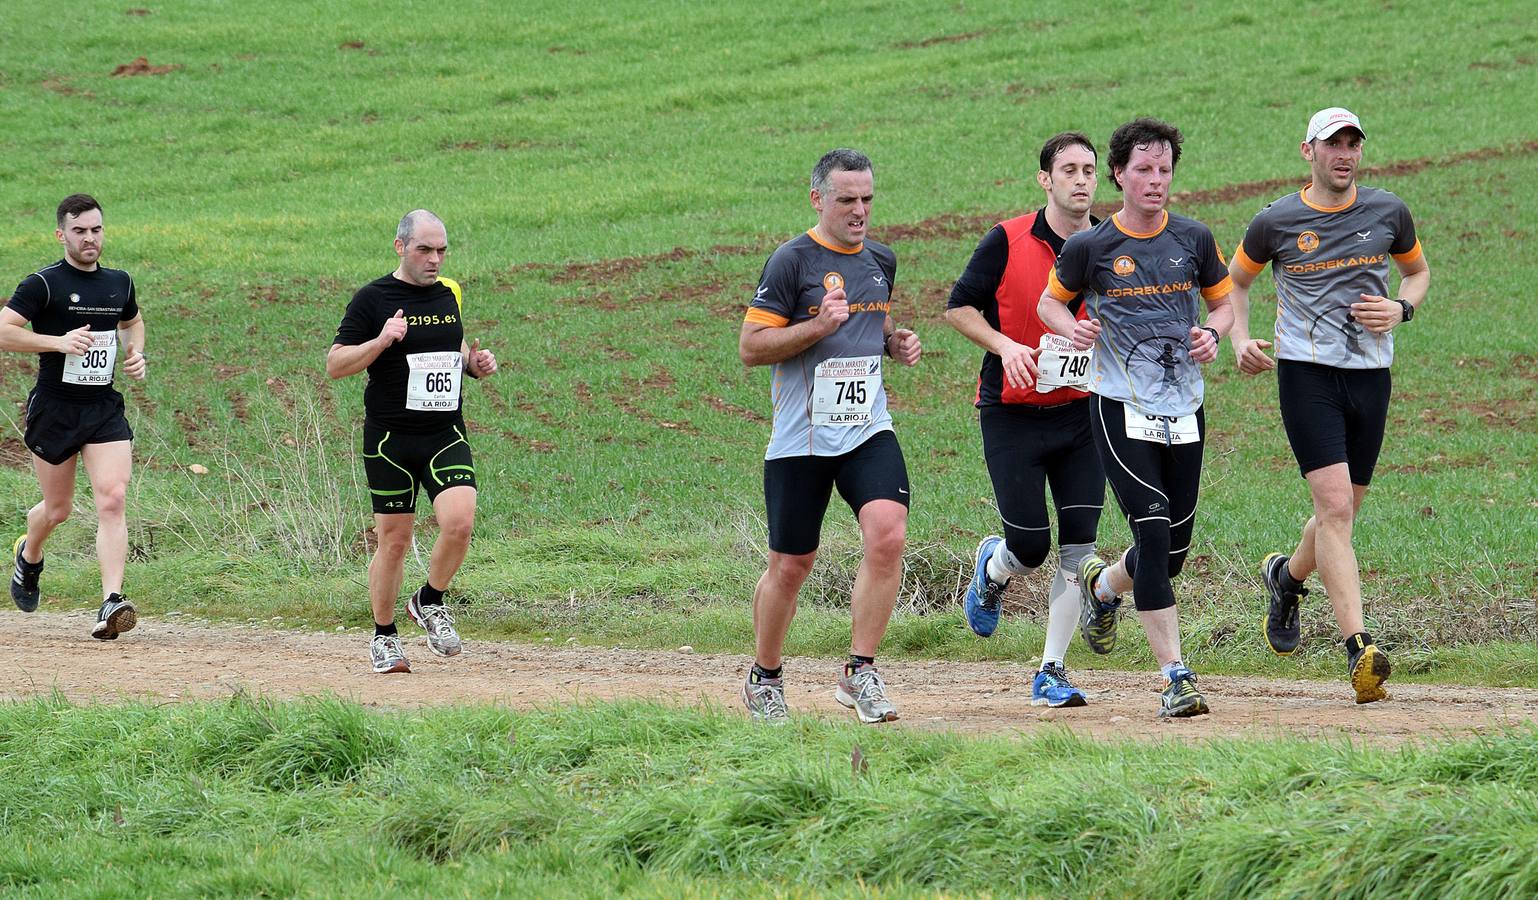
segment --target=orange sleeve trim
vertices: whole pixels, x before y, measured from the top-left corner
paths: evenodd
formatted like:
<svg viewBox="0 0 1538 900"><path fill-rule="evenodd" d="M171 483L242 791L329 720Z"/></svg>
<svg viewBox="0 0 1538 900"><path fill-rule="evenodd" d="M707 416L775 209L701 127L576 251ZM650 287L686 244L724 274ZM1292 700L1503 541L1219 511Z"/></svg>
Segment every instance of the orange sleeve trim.
<svg viewBox="0 0 1538 900"><path fill-rule="evenodd" d="M1234 261L1238 263L1242 268L1252 276L1260 274L1265 267L1265 263L1259 263L1254 261L1245 251L1242 239L1240 243L1236 248L1234 256Z"/></svg>
<svg viewBox="0 0 1538 900"><path fill-rule="evenodd" d="M1204 299L1213 300L1225 296L1232 291L1233 285L1231 277L1225 275L1222 281L1212 286L1202 288L1201 292Z"/></svg>
<svg viewBox="0 0 1538 900"><path fill-rule="evenodd" d="M1047 286L1047 291L1055 298L1065 303L1071 301L1078 296L1078 292L1070 291L1062 285L1057 276L1055 267L1050 271Z"/></svg>
<svg viewBox="0 0 1538 900"><path fill-rule="evenodd" d="M745 322L764 325L772 327L785 327L790 323L789 318L780 316L759 308L750 308L746 311Z"/></svg>
<svg viewBox="0 0 1538 900"><path fill-rule="evenodd" d="M1412 263L1420 259L1423 255L1423 247L1418 239L1411 249L1403 253L1397 254L1392 254L1397 263Z"/></svg>

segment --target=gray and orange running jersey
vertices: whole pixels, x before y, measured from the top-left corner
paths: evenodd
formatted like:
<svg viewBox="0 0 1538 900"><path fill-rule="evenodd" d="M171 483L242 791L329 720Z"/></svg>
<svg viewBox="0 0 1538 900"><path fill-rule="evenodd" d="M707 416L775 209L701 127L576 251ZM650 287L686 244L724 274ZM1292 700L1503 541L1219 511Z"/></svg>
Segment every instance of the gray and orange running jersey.
<svg viewBox="0 0 1538 900"><path fill-rule="evenodd" d="M1318 207L1305 199L1302 190L1267 204L1252 220L1236 253L1236 262L1252 275L1258 275L1267 263L1272 262L1277 296L1275 350L1277 358L1351 369L1387 368L1393 359L1393 333L1376 334L1363 328L1352 316L1349 308L1365 294L1387 297L1388 257L1409 264L1423 256L1411 216L1404 202L1391 192L1359 185L1352 199L1340 207Z"/></svg>
<svg viewBox="0 0 1538 900"><path fill-rule="evenodd" d="M896 269L895 255L889 247L867 239L856 250L846 251L824 245L811 230L781 245L766 262L754 297L746 311L745 321L781 328L815 317L823 297L838 285L844 287L850 317L835 331L801 353L772 366L773 427L765 459L799 456L836 456L852 451L878 432L893 430L882 379L885 327Z"/></svg>
<svg viewBox="0 0 1538 900"><path fill-rule="evenodd" d="M1096 394L1129 404L1145 415L1182 416L1194 413L1204 402L1204 386L1200 365L1190 358L1190 328L1200 322L1201 298L1212 300L1226 296L1232 288L1225 263L1209 228L1203 223L1165 211L1163 225L1146 235L1123 229L1116 214L1067 240L1048 281L1047 292L1066 304L1083 295L1088 316L1100 321L1102 329L1094 347L1090 389Z"/></svg>

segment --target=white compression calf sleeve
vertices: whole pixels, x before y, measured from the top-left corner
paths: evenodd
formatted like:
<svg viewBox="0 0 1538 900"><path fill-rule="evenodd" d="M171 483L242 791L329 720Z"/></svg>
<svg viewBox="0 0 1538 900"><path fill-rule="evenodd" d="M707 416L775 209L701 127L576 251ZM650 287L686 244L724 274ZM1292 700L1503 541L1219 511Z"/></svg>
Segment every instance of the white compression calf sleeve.
<svg viewBox="0 0 1538 900"><path fill-rule="evenodd" d="M1059 567L1049 590L1049 612L1046 637L1042 657L1042 666L1054 662L1062 665L1068 647L1078 622L1080 611L1079 586L1077 574L1066 575L1063 568Z"/></svg>
<svg viewBox="0 0 1538 900"><path fill-rule="evenodd" d="M987 564L987 577L996 584L1005 584L1015 575L1029 575L1034 569L1023 565L1014 554L1009 551L1006 541L999 541Z"/></svg>

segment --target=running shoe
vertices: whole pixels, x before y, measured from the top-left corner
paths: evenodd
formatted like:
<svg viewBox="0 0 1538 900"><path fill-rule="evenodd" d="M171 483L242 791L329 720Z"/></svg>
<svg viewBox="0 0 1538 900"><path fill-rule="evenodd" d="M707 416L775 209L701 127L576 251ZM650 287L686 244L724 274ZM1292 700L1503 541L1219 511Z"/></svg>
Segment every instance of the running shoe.
<svg viewBox="0 0 1538 900"><path fill-rule="evenodd" d="M114 592L105 599L99 609L98 618L91 631L91 637L101 640L114 640L122 633L132 630L137 625L137 612L132 602L119 593Z"/></svg>
<svg viewBox="0 0 1538 900"><path fill-rule="evenodd" d="M994 534L984 538L977 547L975 558L974 575L967 589L964 602L965 615L969 626L974 633L982 637L992 636L998 626L1001 602L1007 583L1001 584L992 581L987 574L988 561L1003 538Z"/></svg>
<svg viewBox="0 0 1538 900"><path fill-rule="evenodd" d="M1359 705L1386 699L1389 695L1382 685L1391 675L1391 666L1387 655L1372 643L1362 644L1359 636L1355 639L1359 644L1348 652L1348 671L1351 684L1355 692L1355 700Z"/></svg>
<svg viewBox="0 0 1538 900"><path fill-rule="evenodd" d="M39 578L43 568L43 562L29 563L22 556L26 535L22 533L13 544L15 565L11 587L11 593L16 606L24 612L33 612L38 608L40 595L39 588Z"/></svg>
<svg viewBox="0 0 1538 900"><path fill-rule="evenodd" d="M401 641L398 635L374 635L370 645L370 658L374 672L383 674L388 673L410 673L410 665L404 653Z"/></svg>
<svg viewBox="0 0 1538 900"><path fill-rule="evenodd" d="M753 721L776 725L785 724L789 719L784 695L783 678L764 678L754 683L751 671L742 688L741 698L751 714Z"/></svg>
<svg viewBox="0 0 1538 900"><path fill-rule="evenodd" d="M864 665L852 673L847 673L840 677L835 694L835 699L844 706L855 710L861 722L868 724L895 721L899 718L895 705L887 698L885 686L875 666Z"/></svg>
<svg viewBox="0 0 1538 900"><path fill-rule="evenodd" d="M1300 599L1309 593L1306 588L1300 587L1295 591L1284 591L1282 587L1284 572L1290 557L1277 553L1270 553L1261 565L1261 576L1268 593L1268 607L1264 622L1264 632L1267 643L1274 653L1285 656L1290 655L1296 650L1300 640Z"/></svg>
<svg viewBox="0 0 1538 900"><path fill-rule="evenodd" d="M453 625L454 619L444 604L424 605L420 603L420 589L408 599L406 609L411 620L426 631L428 646L435 655L442 657L451 657L459 654L462 649L462 642Z"/></svg>
<svg viewBox="0 0 1538 900"><path fill-rule="evenodd" d="M1082 560L1079 569L1079 585L1081 604L1080 631L1087 645L1097 654L1108 654L1115 648L1117 637L1117 614L1122 601L1118 598L1108 604L1096 599L1094 588L1096 580L1109 566L1097 555L1089 555Z"/></svg>
<svg viewBox="0 0 1538 900"><path fill-rule="evenodd" d="M1190 717L1206 714L1210 711L1204 697L1196 687L1196 676L1188 668L1176 669L1161 696L1161 706L1158 717Z"/></svg>
<svg viewBox="0 0 1538 900"><path fill-rule="evenodd" d="M1050 708L1077 707L1086 705L1086 696L1082 691L1070 683L1065 669L1060 663L1049 663L1037 673L1033 682L1031 702L1033 706L1046 706Z"/></svg>

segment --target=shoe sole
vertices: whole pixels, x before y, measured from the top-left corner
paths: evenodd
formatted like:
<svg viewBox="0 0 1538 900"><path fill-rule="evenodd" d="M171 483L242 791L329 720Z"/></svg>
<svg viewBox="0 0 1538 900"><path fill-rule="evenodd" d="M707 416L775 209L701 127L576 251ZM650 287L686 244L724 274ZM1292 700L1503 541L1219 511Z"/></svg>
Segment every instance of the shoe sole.
<svg viewBox="0 0 1538 900"><path fill-rule="evenodd" d="M1099 655L1106 655L1114 651L1117 640L1117 630L1113 627L1108 641L1098 647L1091 637L1083 621L1083 612L1089 607L1085 605L1093 602L1093 585L1095 578L1104 573L1110 566L1099 558L1092 556L1085 559L1079 567L1081 614L1079 628L1082 638L1092 651ZM1086 575L1090 560L1097 560L1100 564L1094 576Z"/></svg>
<svg viewBox="0 0 1538 900"><path fill-rule="evenodd" d="M1391 675L1391 666L1388 657L1370 644L1363 652L1352 669L1350 680L1356 696L1356 704L1362 704L1380 701L1388 698L1388 694L1382 685Z"/></svg>
<svg viewBox="0 0 1538 900"><path fill-rule="evenodd" d="M1202 699L1183 708L1173 709L1160 708L1159 718L1186 718L1210 713L1210 709L1203 698Z"/></svg>
<svg viewBox="0 0 1538 900"><path fill-rule="evenodd" d="M1278 648L1271 638L1269 615L1270 595L1271 591L1268 581L1268 572L1274 558L1285 558L1283 554L1277 553L1271 553L1266 556L1262 563L1260 570L1263 584L1267 586L1267 596L1268 611L1262 620L1262 632L1268 647L1275 654L1281 656L1291 656L1296 650L1300 640L1295 640L1291 648L1284 650Z"/></svg>
<svg viewBox="0 0 1538 900"><path fill-rule="evenodd" d="M405 659L400 659L388 667L384 668L374 667L373 670L376 674L384 674L407 673L411 672L409 661Z"/></svg>
<svg viewBox="0 0 1538 900"><path fill-rule="evenodd" d="M408 616L412 622L425 631L427 627L424 618L419 615L419 607L408 599L407 610ZM428 643L429 651L442 659L459 655L462 650L462 644L448 651L440 650L429 638Z"/></svg>
<svg viewBox="0 0 1538 900"><path fill-rule="evenodd" d="M1076 694L1064 701L1055 704L1046 698L1032 698L1031 702L1031 706L1053 708L1073 708L1087 706L1087 701L1084 696Z"/></svg>
<svg viewBox="0 0 1538 900"><path fill-rule="evenodd" d="M135 608L130 605L121 607L108 616L106 620L97 623L92 629L91 636L99 640L114 640L121 634L133 629L137 623L137 614Z"/></svg>
<svg viewBox="0 0 1538 900"><path fill-rule="evenodd" d="M995 540L1002 541L1002 537L990 535L984 538L979 544L974 554L974 571L972 580L969 584L968 591L969 595L975 592L975 586L977 582L976 570L982 563L984 550L988 543ZM986 632L980 630L973 622L970 615L966 615L967 623L971 631L979 637L989 637L996 632L998 623L998 614L996 610L994 626ZM977 608L981 609L981 597L979 594L979 602ZM964 608L964 613L968 612Z"/></svg>
<svg viewBox="0 0 1538 900"><path fill-rule="evenodd" d="M858 707L853 697L840 687L835 692L835 700L847 708L855 710L860 722L867 724L877 724L899 720L899 714L894 710L878 717L868 718L858 710Z"/></svg>

